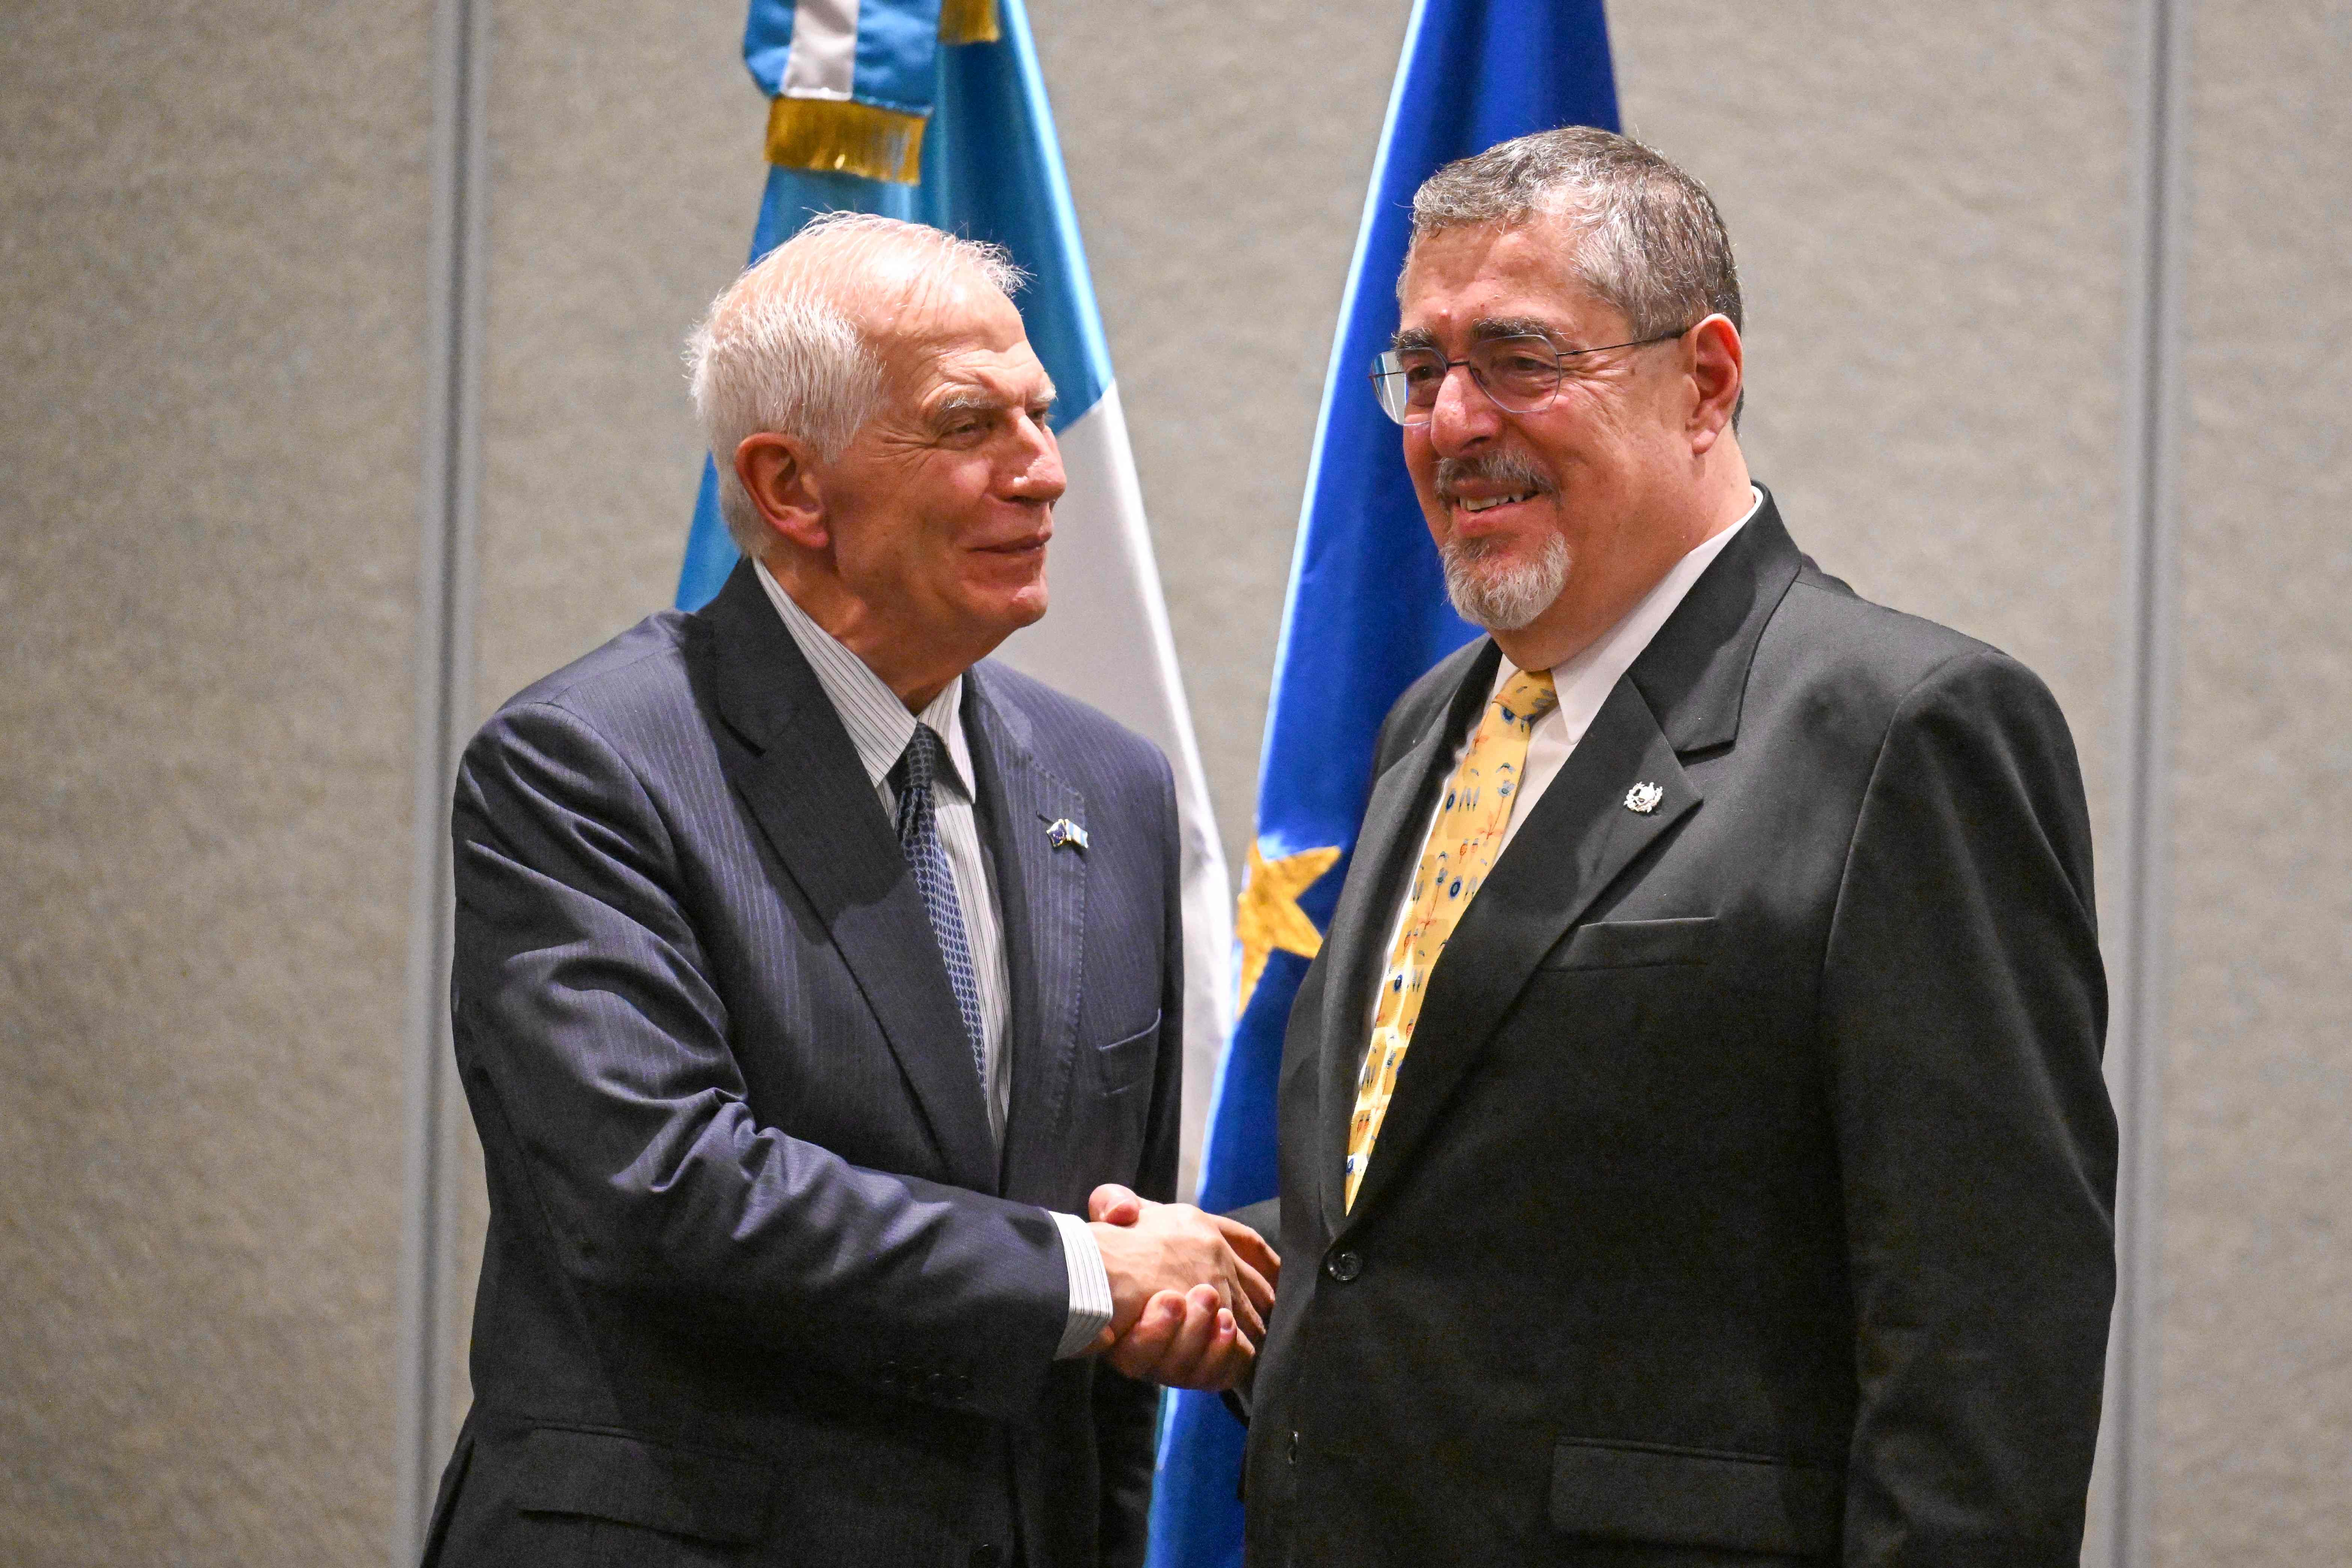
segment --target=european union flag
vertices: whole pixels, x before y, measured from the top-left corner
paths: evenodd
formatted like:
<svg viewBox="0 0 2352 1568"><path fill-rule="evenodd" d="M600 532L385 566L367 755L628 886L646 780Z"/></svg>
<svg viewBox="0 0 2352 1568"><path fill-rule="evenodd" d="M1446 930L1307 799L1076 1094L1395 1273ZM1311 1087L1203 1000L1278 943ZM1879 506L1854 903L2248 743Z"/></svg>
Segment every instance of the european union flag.
<svg viewBox="0 0 2352 1568"><path fill-rule="evenodd" d="M1415 0L1377 156L1327 378L1286 603L1262 763L1256 829L1235 926L1242 953L1241 1013L1213 1100L1199 1201L1211 1211L1231 1210L1276 1194L1275 1098L1286 1023L1295 994L1332 911L1369 793L1374 741L1387 710L1413 679L1476 633L1450 610L1439 563L1401 457L1399 431L1376 404L1366 371L1398 326L1393 288L1405 257L1412 194L1438 167L1516 136L1572 123L1618 129L1616 99L1601 0ZM1236 1490L1244 1432L1213 1395L1180 1394L1166 1407L1152 1521L1151 1568L1207 1568L1241 1563L1242 1522Z"/></svg>

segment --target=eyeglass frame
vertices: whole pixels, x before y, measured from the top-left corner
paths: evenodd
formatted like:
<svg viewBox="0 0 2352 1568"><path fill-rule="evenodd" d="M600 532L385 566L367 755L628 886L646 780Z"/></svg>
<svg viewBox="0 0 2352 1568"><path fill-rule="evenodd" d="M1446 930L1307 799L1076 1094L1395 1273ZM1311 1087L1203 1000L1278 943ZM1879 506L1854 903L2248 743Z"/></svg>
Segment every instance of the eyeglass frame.
<svg viewBox="0 0 2352 1568"><path fill-rule="evenodd" d="M1545 334L1533 332L1507 333L1483 342L1495 343L1522 337L1542 341L1555 355L1555 374L1552 388L1542 401L1528 408L1514 408L1503 403L1486 384L1469 357L1445 360L1441 367L1439 387L1454 367L1468 368L1473 384L1499 411L1522 415L1538 413L1551 405L1565 377L1565 363L1568 359L1620 349L1645 346L1681 339L1708 318L1678 329L1644 339L1574 350L1560 350ZM1381 391L1381 383L1391 375L1402 375L1402 370L1384 370L1382 363L1395 357L1399 351L1392 347L1377 353L1368 378L1373 384L1376 404L1401 427L1416 428L1427 426L1432 419L1408 420L1391 408L1388 399ZM1434 396L1429 413L1433 417Z"/></svg>

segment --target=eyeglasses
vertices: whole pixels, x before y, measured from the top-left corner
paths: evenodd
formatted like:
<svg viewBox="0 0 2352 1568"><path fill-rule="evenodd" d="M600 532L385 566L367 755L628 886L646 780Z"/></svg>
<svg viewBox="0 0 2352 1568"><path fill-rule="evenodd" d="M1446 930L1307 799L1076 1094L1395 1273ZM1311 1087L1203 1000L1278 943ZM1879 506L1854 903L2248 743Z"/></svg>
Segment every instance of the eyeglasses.
<svg viewBox="0 0 2352 1568"><path fill-rule="evenodd" d="M1567 361L1580 356L1663 342L1680 338L1691 329L1686 327L1640 340L1579 350L1558 350L1547 337L1532 334L1504 336L1481 341L1462 359L1449 360L1433 348L1413 347L1384 352L1375 356L1370 376L1381 407L1398 425L1415 426L1429 424L1440 389L1454 366L1466 366L1474 382L1498 408L1512 414L1536 414L1550 405L1557 394Z"/></svg>

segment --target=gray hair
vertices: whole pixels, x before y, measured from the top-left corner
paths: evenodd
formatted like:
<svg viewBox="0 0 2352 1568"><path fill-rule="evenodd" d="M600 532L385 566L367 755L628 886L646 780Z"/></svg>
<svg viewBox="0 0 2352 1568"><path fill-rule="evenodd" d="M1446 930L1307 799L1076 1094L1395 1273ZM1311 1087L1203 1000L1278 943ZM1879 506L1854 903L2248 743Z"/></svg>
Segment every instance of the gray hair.
<svg viewBox="0 0 2352 1568"><path fill-rule="evenodd" d="M1487 226L1516 226L1537 217L1567 217L1576 227L1571 268L1594 295L1621 312L1637 339L1667 333L1717 312L1743 328L1741 296L1732 247L1718 211L1703 184L1654 150L1625 136L1588 127L1569 127L1516 138L1441 168L1416 191L1412 208L1412 245L1446 230Z"/></svg>
<svg viewBox="0 0 2352 1568"><path fill-rule="evenodd" d="M1009 296L1025 279L1002 247L867 213L823 213L742 273L719 295L685 345L691 398L717 468L720 514L740 551L758 554L770 531L733 469L736 448L751 434L772 431L796 437L830 462L884 405L886 381L881 353L839 300L885 256L912 260L933 279L967 268Z"/></svg>

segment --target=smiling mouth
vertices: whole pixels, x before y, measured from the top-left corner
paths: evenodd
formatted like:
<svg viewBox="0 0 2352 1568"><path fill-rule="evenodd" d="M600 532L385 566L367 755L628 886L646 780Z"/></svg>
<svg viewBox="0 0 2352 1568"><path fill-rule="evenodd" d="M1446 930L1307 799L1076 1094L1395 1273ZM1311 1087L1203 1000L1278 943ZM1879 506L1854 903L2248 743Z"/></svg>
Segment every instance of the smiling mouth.
<svg viewBox="0 0 2352 1568"><path fill-rule="evenodd" d="M1466 518L1526 502L1555 491L1556 487L1527 458L1514 452L1497 451L1469 458L1444 458L1437 464L1433 476L1436 497L1458 516Z"/></svg>
<svg viewBox="0 0 2352 1568"><path fill-rule="evenodd" d="M1485 498L1457 498L1456 503L1462 510L1474 514L1492 510L1496 508L1531 500L1536 492L1532 489L1513 494Z"/></svg>

